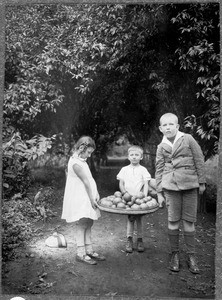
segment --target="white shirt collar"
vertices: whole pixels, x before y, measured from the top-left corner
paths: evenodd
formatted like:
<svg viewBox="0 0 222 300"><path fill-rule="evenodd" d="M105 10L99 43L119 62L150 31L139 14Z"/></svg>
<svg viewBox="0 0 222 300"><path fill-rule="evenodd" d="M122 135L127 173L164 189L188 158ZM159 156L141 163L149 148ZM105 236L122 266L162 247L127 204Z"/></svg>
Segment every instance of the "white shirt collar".
<svg viewBox="0 0 222 300"><path fill-rule="evenodd" d="M184 133L180 131L178 131L175 138L173 143L171 142L164 136L162 140L162 143L165 143L172 147L173 147L177 140L184 135Z"/></svg>

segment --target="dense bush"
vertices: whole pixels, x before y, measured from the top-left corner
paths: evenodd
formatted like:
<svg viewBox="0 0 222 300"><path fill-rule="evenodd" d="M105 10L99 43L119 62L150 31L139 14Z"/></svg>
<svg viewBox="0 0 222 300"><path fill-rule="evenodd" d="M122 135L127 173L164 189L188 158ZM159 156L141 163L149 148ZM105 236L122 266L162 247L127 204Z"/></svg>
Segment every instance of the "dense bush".
<svg viewBox="0 0 222 300"><path fill-rule="evenodd" d="M14 252L13 250L24 243L31 236L32 232L30 225L33 221L33 218L46 217L46 214L41 216L41 212L45 210L45 206L40 202L37 207L31 203L29 199L24 197L31 183L31 174L29 164L29 162L34 160L40 157L50 149L52 144L53 138L47 138L41 135L37 135L32 138L27 140L23 140L19 132L15 130L13 126L3 126L3 156L2 189L3 193L2 216L2 252L4 260L13 256ZM45 197L47 202L48 197Z"/></svg>
<svg viewBox="0 0 222 300"><path fill-rule="evenodd" d="M2 256L3 260L11 258L14 254L14 249L24 244L24 242L28 240L31 236L32 232L31 225L31 221L38 216L38 213L33 206L33 205L27 198L23 199L20 198L16 200L4 201L2 208Z"/></svg>
<svg viewBox="0 0 222 300"><path fill-rule="evenodd" d="M28 166L28 162L36 159L45 153L46 153L49 148L51 148L52 138L47 138L41 135L36 135L31 139L27 140L23 140L19 132L15 132L14 127L9 127L3 131L3 199L8 198L12 196L16 193L20 193L24 194L30 184L30 172Z"/></svg>
<svg viewBox="0 0 222 300"><path fill-rule="evenodd" d="M50 187L43 187L36 189L35 186L33 190L29 190L29 197L23 197L21 193L16 194L9 200L3 202L2 209L2 253L3 261L12 258L15 253L16 248L23 245L32 237L34 233L32 229L35 222L41 219L44 223L47 219L56 215L51 209L56 198L54 189Z"/></svg>

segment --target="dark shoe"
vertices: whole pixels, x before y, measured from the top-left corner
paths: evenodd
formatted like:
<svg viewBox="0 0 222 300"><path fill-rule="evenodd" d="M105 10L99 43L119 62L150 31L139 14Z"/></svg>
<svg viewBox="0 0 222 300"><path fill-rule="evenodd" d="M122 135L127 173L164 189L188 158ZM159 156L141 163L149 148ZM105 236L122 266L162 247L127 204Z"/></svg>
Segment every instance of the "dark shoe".
<svg viewBox="0 0 222 300"><path fill-rule="evenodd" d="M82 262L88 264L93 265L97 264L97 262L89 257L90 256L86 255L81 256L77 255L76 257L76 261L78 262Z"/></svg>
<svg viewBox="0 0 222 300"><path fill-rule="evenodd" d="M145 249L144 246L142 238L138 238L137 241L137 251L140 252L144 252Z"/></svg>
<svg viewBox="0 0 222 300"><path fill-rule="evenodd" d="M171 255L171 257L169 267L170 270L175 272L179 272L179 253L177 252L173 252Z"/></svg>
<svg viewBox="0 0 222 300"><path fill-rule="evenodd" d="M87 254L89 257L98 261L103 261L107 259L102 255L95 252L91 253L87 253Z"/></svg>
<svg viewBox="0 0 222 300"><path fill-rule="evenodd" d="M188 265L189 271L194 274L199 274L200 272L200 270L199 270L195 256L193 254L189 254L188 257L187 263Z"/></svg>
<svg viewBox="0 0 222 300"><path fill-rule="evenodd" d="M133 252L133 241L132 237L128 237L127 239L126 248L126 252L131 253Z"/></svg>

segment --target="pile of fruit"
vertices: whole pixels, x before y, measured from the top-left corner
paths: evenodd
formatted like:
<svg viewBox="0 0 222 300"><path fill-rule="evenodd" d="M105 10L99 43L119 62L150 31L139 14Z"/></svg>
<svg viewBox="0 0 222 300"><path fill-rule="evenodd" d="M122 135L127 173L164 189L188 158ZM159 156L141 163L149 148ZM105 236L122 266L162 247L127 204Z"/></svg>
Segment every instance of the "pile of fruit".
<svg viewBox="0 0 222 300"><path fill-rule="evenodd" d="M156 199L151 197L152 196L145 196L141 191L138 195L134 196L129 195L131 194L126 193L122 195L121 191L116 191L113 195L105 197L100 200L100 204L105 207L116 208L130 210L148 210L158 206L157 200Z"/></svg>

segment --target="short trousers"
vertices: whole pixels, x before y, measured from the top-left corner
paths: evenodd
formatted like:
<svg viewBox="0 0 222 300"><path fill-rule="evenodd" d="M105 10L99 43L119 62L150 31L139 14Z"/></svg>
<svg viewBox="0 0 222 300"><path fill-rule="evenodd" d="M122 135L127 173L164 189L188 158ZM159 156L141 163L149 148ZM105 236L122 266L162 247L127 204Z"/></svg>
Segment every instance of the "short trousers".
<svg viewBox="0 0 222 300"><path fill-rule="evenodd" d="M176 222L182 219L183 220L190 222L196 222L197 211L198 197L198 189L194 188L196 189L192 189L180 191L164 190L164 194L166 201L166 206L168 210L168 221L172 222Z"/></svg>
<svg viewBox="0 0 222 300"><path fill-rule="evenodd" d="M139 219L143 216L145 215L140 215L142 214L138 215L128 215L128 219L130 222L134 222L138 219Z"/></svg>

